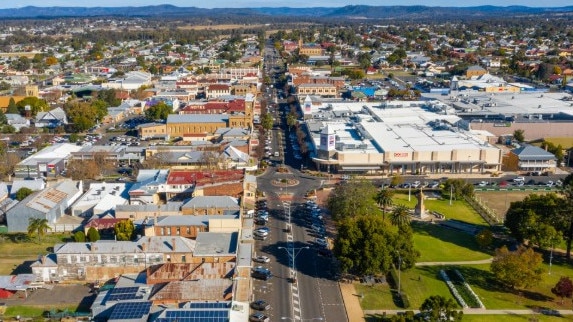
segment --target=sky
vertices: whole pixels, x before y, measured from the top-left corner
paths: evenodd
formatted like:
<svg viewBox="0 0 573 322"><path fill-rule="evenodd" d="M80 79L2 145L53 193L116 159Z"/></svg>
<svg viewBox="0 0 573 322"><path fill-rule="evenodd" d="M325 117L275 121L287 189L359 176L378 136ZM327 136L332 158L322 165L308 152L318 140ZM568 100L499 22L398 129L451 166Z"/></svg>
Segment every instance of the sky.
<svg viewBox="0 0 573 322"><path fill-rule="evenodd" d="M140 6L164 4L170 4L182 7L223 8L273 7L280 7L287 6L292 8L303 7L342 7L348 5L369 5L373 6L378 5L382 6L401 5L407 6L416 5L448 7L462 7L484 5L506 6L519 5L533 7L560 7L573 5L571 0L554 0L550 1L528 0L508 0L501 2L498 0L483 0L479 1L471 0L388 0L384 1L378 0L316 0L312 1L304 0L292 0L288 1L280 0L216 0L206 3L198 1L182 0L124 0L120 1L114 0L100 0L93 2L88 2L73 0L21 0L16 2L3 0L5 1L0 1L0 9L11 8L15 8L27 6L48 7L54 6L67 7L95 7Z"/></svg>

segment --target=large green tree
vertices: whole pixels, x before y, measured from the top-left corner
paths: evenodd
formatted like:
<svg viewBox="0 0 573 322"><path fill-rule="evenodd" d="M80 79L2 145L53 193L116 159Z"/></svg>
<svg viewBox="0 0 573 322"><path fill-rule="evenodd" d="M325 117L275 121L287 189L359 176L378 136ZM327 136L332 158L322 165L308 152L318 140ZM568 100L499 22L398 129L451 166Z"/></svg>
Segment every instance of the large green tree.
<svg viewBox="0 0 573 322"><path fill-rule="evenodd" d="M527 241L544 248L548 248L555 244L563 234L567 231L568 225L567 218L563 216L563 205L566 201L560 196L554 193L544 194L545 195L531 194L521 201L512 202L506 214L504 224L509 230L512 236L522 243Z"/></svg>
<svg viewBox="0 0 573 322"><path fill-rule="evenodd" d="M491 270L499 282L513 288L528 288L538 284L542 279L544 271L541 265L543 260L541 254L534 252L533 248L528 248L524 246L520 246L516 251L510 251L504 246L496 250L496 254L491 264Z"/></svg>
<svg viewBox="0 0 573 322"><path fill-rule="evenodd" d="M17 103L17 107L18 107L20 113L23 114L26 112L26 106L30 106L30 112L32 116L35 116L38 112L47 111L49 110L49 106L47 102L45 100L37 98L38 97L27 97Z"/></svg>
<svg viewBox="0 0 573 322"><path fill-rule="evenodd" d="M570 174L564 179L560 192L563 198L562 207L560 214L560 218L563 223L563 228L565 239L567 243L566 255L568 259L570 259L572 242L573 240L573 174Z"/></svg>
<svg viewBox="0 0 573 322"><path fill-rule="evenodd" d="M342 271L360 275L385 274L389 271L393 263L397 263L400 256L402 260L401 268L406 269L411 267L415 264L415 260L420 254L413 248L412 236L411 232L400 230L391 226L380 216L363 215L353 218L348 217L339 222L338 233L334 243L334 252L341 265Z"/></svg>
<svg viewBox="0 0 573 322"><path fill-rule="evenodd" d="M129 220L123 220L115 224L114 229L116 240L121 241L128 241L133 239L135 231L135 228L133 222Z"/></svg>
<svg viewBox="0 0 573 322"><path fill-rule="evenodd" d="M420 311L423 317L423 321L438 322L461 321L463 316L463 311L457 311L457 305L453 299L447 299L440 295L433 295L426 299L425 299L420 308Z"/></svg>
<svg viewBox="0 0 573 322"><path fill-rule="evenodd" d="M33 191L29 188L25 187L21 187L15 194L16 200L21 201L33 193Z"/></svg>
<svg viewBox="0 0 573 322"><path fill-rule="evenodd" d="M462 198L464 196L470 197L474 195L474 188L472 184L462 179L447 179L444 183L442 189L443 194L448 195L453 194L452 197L457 200Z"/></svg>
<svg viewBox="0 0 573 322"><path fill-rule="evenodd" d="M335 220L339 220L344 218L370 214L379 214L380 211L376 203L375 198L377 191L374 185L370 181L353 179L334 187L327 200L327 207Z"/></svg>
<svg viewBox="0 0 573 322"><path fill-rule="evenodd" d="M95 242L101 239L99 231L94 227L90 227L87 234L87 240L89 240L91 242Z"/></svg>
<svg viewBox="0 0 573 322"><path fill-rule="evenodd" d="M160 120L166 120L169 114L172 113L172 108L167 105L167 104L163 102L160 102L152 106L145 111L145 115L147 119L151 121Z"/></svg>
<svg viewBox="0 0 573 322"><path fill-rule="evenodd" d="M262 115L261 120L261 124L264 130L265 129L267 131L271 130L273 127L274 120L270 113L266 113Z"/></svg>

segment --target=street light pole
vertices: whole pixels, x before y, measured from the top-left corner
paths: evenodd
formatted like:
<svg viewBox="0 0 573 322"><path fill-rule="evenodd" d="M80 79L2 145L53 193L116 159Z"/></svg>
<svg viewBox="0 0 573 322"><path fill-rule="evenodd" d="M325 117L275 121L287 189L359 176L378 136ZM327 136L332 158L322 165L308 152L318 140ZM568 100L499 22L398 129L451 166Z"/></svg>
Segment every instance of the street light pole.
<svg viewBox="0 0 573 322"><path fill-rule="evenodd" d="M401 295L401 261L402 263L401 255L399 251L397 251L399 257L398 268L398 294Z"/></svg>
<svg viewBox="0 0 573 322"><path fill-rule="evenodd" d="M289 257L292 261L292 272L291 270L292 279L293 283L296 283L296 276L297 278L296 270L296 266L295 262L296 258L300 253L303 249L307 249L311 248L308 246L304 246L306 247L300 247L294 248L296 247L291 247L290 250L284 247L278 247L278 249L282 249L286 251Z"/></svg>

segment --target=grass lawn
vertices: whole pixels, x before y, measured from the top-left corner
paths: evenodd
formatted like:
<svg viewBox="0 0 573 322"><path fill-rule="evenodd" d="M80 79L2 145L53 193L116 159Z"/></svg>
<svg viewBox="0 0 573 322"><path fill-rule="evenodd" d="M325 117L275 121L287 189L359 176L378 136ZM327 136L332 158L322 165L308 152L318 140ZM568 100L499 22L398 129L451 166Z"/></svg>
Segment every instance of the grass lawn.
<svg viewBox="0 0 573 322"><path fill-rule="evenodd" d="M402 291L407 294L410 301L410 309L418 309L426 298L432 295L441 295L445 297L454 299L447 286L433 271L418 268L414 268L407 271L401 272L400 278ZM389 284L377 285L372 287L360 284L355 284L356 293L365 295L361 303L363 310L373 310L386 309L399 310L403 308L397 306L393 299L392 293L392 289Z"/></svg>
<svg viewBox="0 0 573 322"><path fill-rule="evenodd" d="M41 242L36 238L30 238L25 234L2 234L0 241L0 275L9 275L17 273L31 273L26 267L33 261L37 260L38 256L42 254L48 254L56 243L61 243L64 239L69 239L71 235L67 234L48 234L42 237Z"/></svg>
<svg viewBox="0 0 573 322"><path fill-rule="evenodd" d="M44 312L49 312L53 311L55 313L66 311L72 313L76 311L76 307L56 306L10 306L6 308L5 316L16 317L16 316L27 317L39 317L43 316Z"/></svg>
<svg viewBox="0 0 573 322"><path fill-rule="evenodd" d="M426 210L439 212L444 215L448 219L454 219L476 225L487 226L487 224L479 214L470 206L465 201L455 200L449 206L449 200L429 199L424 202ZM402 204L414 209L417 202L416 197L412 191L410 201L408 201L408 192L404 193L396 193L393 200L395 204Z"/></svg>
<svg viewBox="0 0 573 322"><path fill-rule="evenodd" d="M570 321L571 316L566 316L562 317L542 315L499 315L465 314L463 317L463 322L489 322L493 321L514 322L528 322L532 321L555 322L559 322ZM375 316L366 316L366 322L376 322L380 321L381 315L377 315Z"/></svg>
<svg viewBox="0 0 573 322"><path fill-rule="evenodd" d="M540 308L555 309L571 309L571 300L565 299L564 304L560 304L561 300L551 293L551 289L557 282L561 276L573 276L573 266L568 264L554 262L551 270L552 274L547 274L549 266L544 262L545 273L541 282L537 285L527 290L511 290L496 282L489 270L490 264L449 266L427 266L417 267L401 273L401 289L408 295L411 305L410 309L417 309L428 296L435 295L440 295L454 299L445 283L438 275L440 269L454 268L460 271L468 283L479 297L487 309L536 309ZM373 287L355 284L357 292L365 295L361 305L364 310L403 310L394 303L390 286L386 285L377 285ZM545 321L546 316L540 316L541 321Z"/></svg>
<svg viewBox="0 0 573 322"><path fill-rule="evenodd" d="M490 264L484 264L482 265L468 265L454 267L461 272L465 279L479 297L487 309L533 309L538 308L561 309L571 309L571 300L565 301L563 305L560 304L560 299L556 298L551 292L551 288L555 285L561 276L573 276L573 268L569 265L565 264L561 265L553 265L551 275L545 274L542 280L538 285L526 290L511 290L504 286L496 282L489 270ZM442 267L431 267L427 266L418 268L418 269L426 271L428 276L436 275ZM548 272L548 266L546 263L544 271Z"/></svg>
<svg viewBox="0 0 573 322"><path fill-rule="evenodd" d="M472 315L466 314L462 317L464 322L482 322L499 321L503 320L505 322L525 322L534 321L553 322L557 322L570 321L570 316L559 317L555 316L539 315L508 315L510 314L502 315L480 315L476 314Z"/></svg>
<svg viewBox="0 0 573 322"><path fill-rule="evenodd" d="M418 262L441 261L445 262L452 261L458 261L462 260L467 261L489 259L491 255L480 250L473 236L459 231L442 227L437 225L417 223L413 222L412 225L414 232L413 238L415 247L421 254Z"/></svg>

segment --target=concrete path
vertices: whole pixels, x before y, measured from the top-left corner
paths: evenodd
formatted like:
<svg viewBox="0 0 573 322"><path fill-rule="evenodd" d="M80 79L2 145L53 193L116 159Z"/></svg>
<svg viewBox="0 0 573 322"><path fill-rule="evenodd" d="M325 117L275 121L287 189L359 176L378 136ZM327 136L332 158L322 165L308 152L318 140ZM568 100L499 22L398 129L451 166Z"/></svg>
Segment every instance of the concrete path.
<svg viewBox="0 0 573 322"><path fill-rule="evenodd" d="M487 264L492 262L493 258L489 258L489 259L470 261L463 261L443 262L419 262L414 265L416 266L436 266L457 265L462 265L483 264Z"/></svg>
<svg viewBox="0 0 573 322"><path fill-rule="evenodd" d="M354 284L350 283L339 283L340 289L343 299L348 319L348 322L365 322L365 317L364 319L365 314L362 309L360 304L359 297L356 292Z"/></svg>

